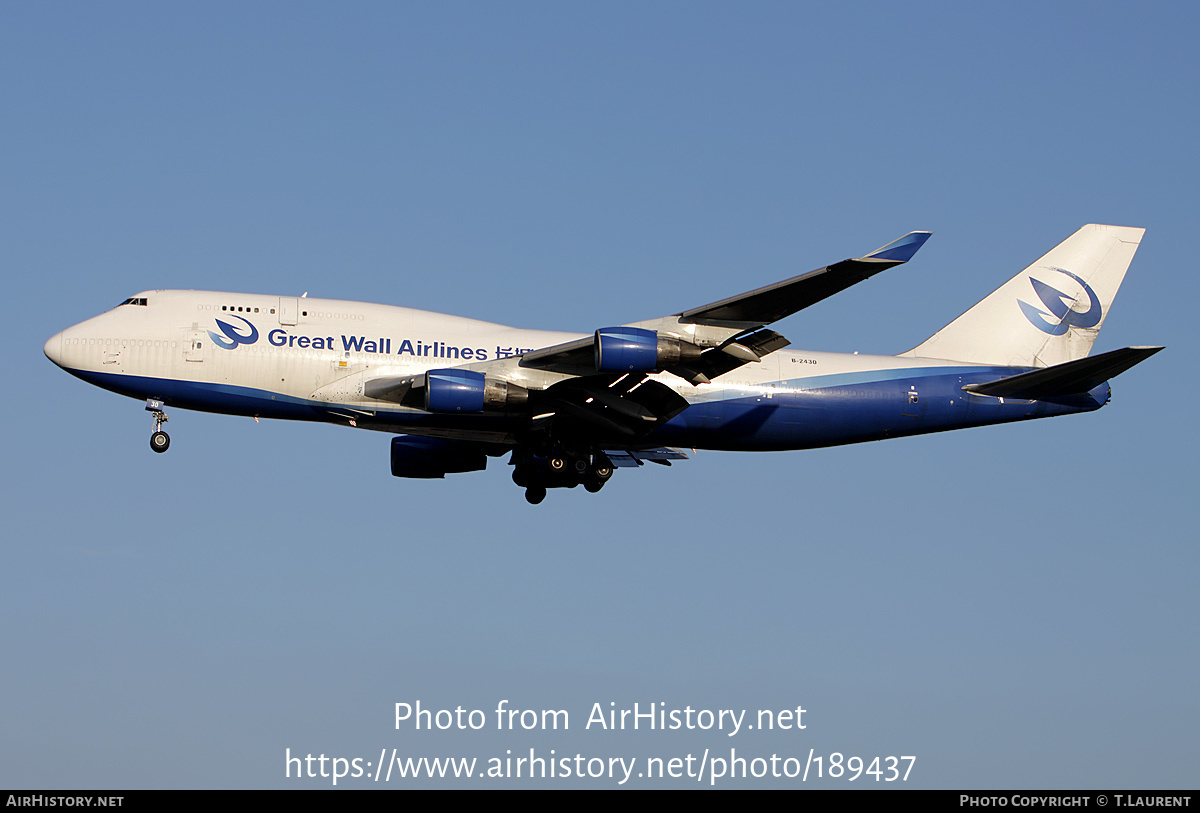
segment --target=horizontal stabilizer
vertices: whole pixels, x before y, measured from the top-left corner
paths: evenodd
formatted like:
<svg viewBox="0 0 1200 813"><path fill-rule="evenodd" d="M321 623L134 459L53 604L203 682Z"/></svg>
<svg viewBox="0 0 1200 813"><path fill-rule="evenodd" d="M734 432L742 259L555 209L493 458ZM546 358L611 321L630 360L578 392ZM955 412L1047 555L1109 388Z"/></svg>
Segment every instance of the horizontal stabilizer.
<svg viewBox="0 0 1200 813"><path fill-rule="evenodd" d="M1163 347L1129 347L1012 376L983 384L969 385L962 388L966 391L989 396L1037 400L1084 393L1125 371L1163 349Z"/></svg>

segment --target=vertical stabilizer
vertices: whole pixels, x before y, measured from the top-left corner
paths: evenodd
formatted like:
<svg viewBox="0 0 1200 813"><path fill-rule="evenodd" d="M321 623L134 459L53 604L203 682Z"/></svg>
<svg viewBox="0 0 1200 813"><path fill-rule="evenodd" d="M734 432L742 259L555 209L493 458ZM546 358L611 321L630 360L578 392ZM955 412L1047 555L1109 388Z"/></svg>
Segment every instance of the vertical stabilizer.
<svg viewBox="0 0 1200 813"><path fill-rule="evenodd" d="M1140 228L1087 224L1011 280L919 346L901 355L1011 366L1044 367L1082 358L1088 355L1145 230Z"/></svg>

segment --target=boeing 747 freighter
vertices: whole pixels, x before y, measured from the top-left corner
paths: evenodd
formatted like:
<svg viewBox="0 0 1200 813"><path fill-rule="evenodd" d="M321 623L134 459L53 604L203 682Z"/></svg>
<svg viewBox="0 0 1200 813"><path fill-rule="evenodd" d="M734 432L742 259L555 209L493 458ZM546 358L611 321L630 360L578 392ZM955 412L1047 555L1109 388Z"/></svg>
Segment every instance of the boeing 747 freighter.
<svg viewBox="0 0 1200 813"><path fill-rule="evenodd" d="M616 468L685 459L684 448L753 451L806 449L1096 410L1110 399L1108 380L1163 348L1134 347L1088 356L1143 234L1144 229L1088 224L919 346L894 357L785 350L790 341L767 326L913 257L931 234L918 230L873 252L753 291L649 321L603 327L586 336L536 331L394 306L290 296L173 290L146 291L125 299L118 307L54 335L44 346L49 360L86 382L143 401L153 416L152 450L165 453L171 442L163 428L169 407L245 416L327 422L391 433L391 472L398 477L432 478L485 469L489 457L509 456L513 479L536 505L550 488L582 486L599 492Z"/></svg>

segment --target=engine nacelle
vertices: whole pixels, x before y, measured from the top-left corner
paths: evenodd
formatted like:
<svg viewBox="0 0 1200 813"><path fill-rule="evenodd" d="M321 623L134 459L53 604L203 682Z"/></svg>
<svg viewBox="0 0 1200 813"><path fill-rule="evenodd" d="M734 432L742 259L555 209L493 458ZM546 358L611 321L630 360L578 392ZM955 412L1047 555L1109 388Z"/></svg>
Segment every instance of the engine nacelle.
<svg viewBox="0 0 1200 813"><path fill-rule="evenodd" d="M699 347L671 336L661 336L656 331L633 327L619 326L596 330L594 342L595 366L598 372L652 372L659 371L676 364L697 359L702 351Z"/></svg>
<svg viewBox="0 0 1200 813"><path fill-rule="evenodd" d="M472 413L487 411L518 411L525 405L528 399L528 390L515 384L486 377L484 373L461 369L441 369L427 371L425 375L426 409L433 412Z"/></svg>
<svg viewBox="0 0 1200 813"><path fill-rule="evenodd" d="M409 478L442 478L449 473L460 473L486 469L487 456L479 445L461 441L413 436L399 436L393 438L391 448L391 471L393 476Z"/></svg>
<svg viewBox="0 0 1200 813"><path fill-rule="evenodd" d="M464 412L473 413L483 411L485 382L486 378L483 373L468 370L444 369L427 371L425 375L426 409L435 412Z"/></svg>

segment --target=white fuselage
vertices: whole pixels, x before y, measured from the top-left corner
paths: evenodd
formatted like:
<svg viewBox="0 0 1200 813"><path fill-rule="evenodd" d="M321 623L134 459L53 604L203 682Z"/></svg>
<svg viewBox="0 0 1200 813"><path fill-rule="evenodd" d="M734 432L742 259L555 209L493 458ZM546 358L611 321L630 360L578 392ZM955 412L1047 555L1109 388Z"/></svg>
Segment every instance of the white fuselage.
<svg viewBox="0 0 1200 813"><path fill-rule="evenodd" d="M332 300L216 292L163 290L143 292L114 309L62 331L46 342L45 353L58 365L93 384L131 397L161 401L170 406L257 417L324 421L383 431L501 443L514 442L513 420L497 415L433 415L422 409L365 397L366 382L453 367L499 370L507 381L536 390L570 377L519 366L519 354L584 337L578 334L524 330L487 322L393 306ZM665 372L652 376L687 400L688 408L643 440L643 444L755 450L808 448L1047 415L1047 409L970 396L960 389L977 372L984 379L997 377L994 367L918 358L780 350L698 387Z"/></svg>
<svg viewBox="0 0 1200 813"><path fill-rule="evenodd" d="M757 451L813 448L1095 410L1109 401L1108 379L1158 351L1158 347L1131 347L1089 358L1091 346L1144 230L1089 223L915 349L896 357L786 351L787 339L766 326L913 257L930 233L914 231L874 252L712 303L652 320L596 329L593 335L525 330L488 322L386 305L273 295L167 290L143 292L105 313L66 329L45 342L45 354L60 367L94 385L144 401L154 420L151 449L167 451L166 406L264 418L329 422L392 433L391 464L395 476L424 478L483 469L487 458L510 453L514 479L534 504L551 488L582 486L598 491L616 467L681 459L681 447Z"/></svg>

